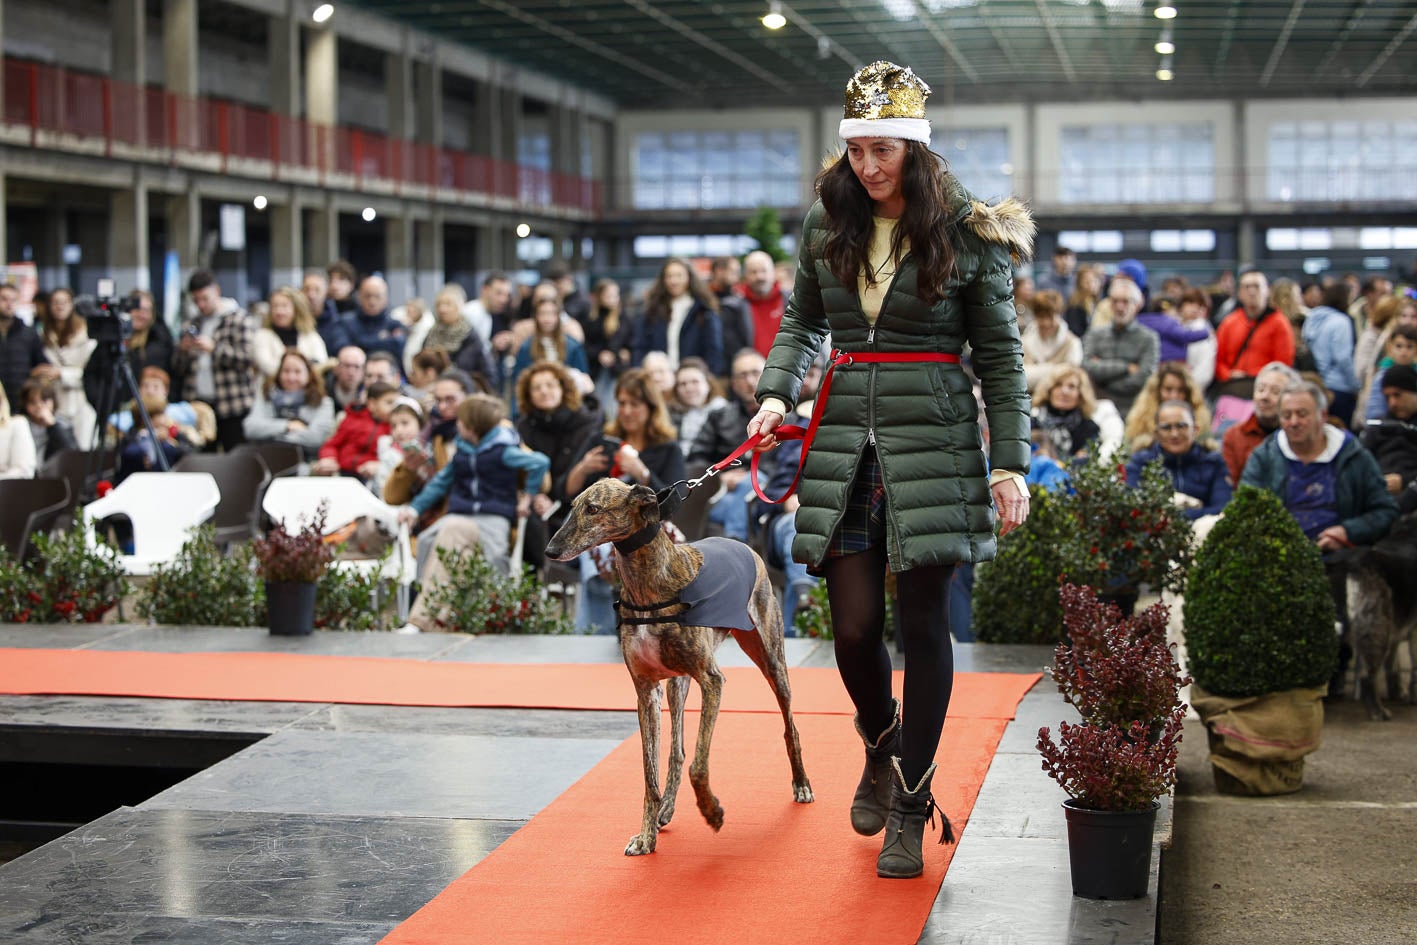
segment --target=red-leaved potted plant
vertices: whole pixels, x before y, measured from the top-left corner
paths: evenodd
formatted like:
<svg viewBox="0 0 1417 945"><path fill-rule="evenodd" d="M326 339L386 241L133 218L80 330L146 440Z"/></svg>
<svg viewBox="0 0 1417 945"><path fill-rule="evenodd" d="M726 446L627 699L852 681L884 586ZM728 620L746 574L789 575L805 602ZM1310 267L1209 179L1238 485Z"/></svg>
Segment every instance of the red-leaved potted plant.
<svg viewBox="0 0 1417 945"><path fill-rule="evenodd" d="M291 533L279 523L274 524L263 539L257 538L252 544L259 575L265 581L268 621L271 632L278 635L302 635L313 633L315 603L318 582L333 558L333 550L324 538L327 506L322 502L311 521L302 520L301 530Z"/></svg>
<svg viewBox="0 0 1417 945"><path fill-rule="evenodd" d="M1185 706L1179 699L1179 690L1190 681L1182 674L1166 641L1167 608L1158 602L1139 615L1123 619L1116 605L1100 603L1093 589L1065 583L1059 592L1069 641L1058 645L1050 672L1065 699L1081 713L1081 724L1061 723L1056 743L1048 727L1040 728L1038 742L1043 769L1061 785L1070 798L1063 804L1068 823L1070 860L1074 894L1090 898L1113 899L1144 897L1148 889L1152 834L1160 798L1174 787Z"/></svg>

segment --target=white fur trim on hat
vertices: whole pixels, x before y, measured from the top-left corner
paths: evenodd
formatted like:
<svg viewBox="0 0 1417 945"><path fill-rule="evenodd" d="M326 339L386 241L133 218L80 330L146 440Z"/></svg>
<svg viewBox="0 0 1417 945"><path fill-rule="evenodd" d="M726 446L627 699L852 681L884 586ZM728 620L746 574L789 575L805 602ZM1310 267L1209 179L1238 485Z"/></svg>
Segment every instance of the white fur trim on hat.
<svg viewBox="0 0 1417 945"><path fill-rule="evenodd" d="M840 121L839 136L844 139L864 137L878 137L897 138L922 142L928 146L930 142L931 132L929 120L919 118L899 118L855 119L847 118Z"/></svg>

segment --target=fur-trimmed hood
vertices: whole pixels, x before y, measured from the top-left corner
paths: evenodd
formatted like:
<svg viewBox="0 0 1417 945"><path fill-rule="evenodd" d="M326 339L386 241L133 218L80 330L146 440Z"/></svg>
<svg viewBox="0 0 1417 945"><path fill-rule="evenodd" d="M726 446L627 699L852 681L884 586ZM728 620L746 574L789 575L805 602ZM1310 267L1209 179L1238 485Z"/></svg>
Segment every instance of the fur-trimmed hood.
<svg viewBox="0 0 1417 945"><path fill-rule="evenodd" d="M971 200L971 210L964 222L980 239L1006 246L1017 261L1032 258L1036 225L1027 207L1019 200L1013 197L1009 197L996 204L990 205L978 200Z"/></svg>

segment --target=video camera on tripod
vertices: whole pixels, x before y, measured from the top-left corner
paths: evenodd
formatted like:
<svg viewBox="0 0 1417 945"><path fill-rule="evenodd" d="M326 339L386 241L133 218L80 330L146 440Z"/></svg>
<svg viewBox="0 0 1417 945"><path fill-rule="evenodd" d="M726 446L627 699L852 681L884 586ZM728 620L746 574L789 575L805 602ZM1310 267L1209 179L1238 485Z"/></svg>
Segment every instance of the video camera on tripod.
<svg viewBox="0 0 1417 945"><path fill-rule="evenodd" d="M140 306L141 302L136 296L119 297L114 295L114 281L106 278L98 281L97 295L81 295L75 299L75 309L85 320L89 337L98 342L100 346L120 347L130 339L133 333L131 312Z"/></svg>

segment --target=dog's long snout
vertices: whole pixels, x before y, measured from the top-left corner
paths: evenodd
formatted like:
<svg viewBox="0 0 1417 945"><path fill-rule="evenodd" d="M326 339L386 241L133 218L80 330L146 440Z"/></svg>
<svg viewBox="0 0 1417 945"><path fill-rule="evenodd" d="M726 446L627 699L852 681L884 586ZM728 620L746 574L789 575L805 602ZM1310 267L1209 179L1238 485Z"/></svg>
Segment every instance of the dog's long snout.
<svg viewBox="0 0 1417 945"><path fill-rule="evenodd" d="M576 530L572 527L576 516L572 514L562 525L549 541L544 552L546 557L556 561L568 561L578 556L585 549L575 549L571 548L567 539Z"/></svg>

